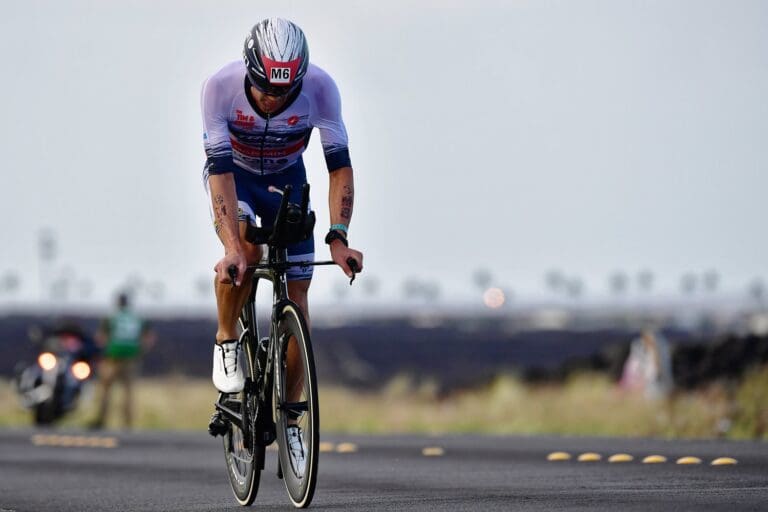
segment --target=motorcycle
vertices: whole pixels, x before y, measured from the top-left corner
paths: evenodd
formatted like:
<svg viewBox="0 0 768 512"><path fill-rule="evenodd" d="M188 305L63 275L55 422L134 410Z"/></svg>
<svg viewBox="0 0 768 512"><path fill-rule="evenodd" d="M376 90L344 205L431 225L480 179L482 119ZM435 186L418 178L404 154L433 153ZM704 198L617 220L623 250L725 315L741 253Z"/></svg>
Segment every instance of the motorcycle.
<svg viewBox="0 0 768 512"><path fill-rule="evenodd" d="M90 362L92 345L79 329L57 329L45 338L41 350L33 364L18 363L15 382L18 395L22 405L32 411L34 423L38 425L49 425L77 407L80 398L94 374ZM34 341L42 335L31 335Z"/></svg>

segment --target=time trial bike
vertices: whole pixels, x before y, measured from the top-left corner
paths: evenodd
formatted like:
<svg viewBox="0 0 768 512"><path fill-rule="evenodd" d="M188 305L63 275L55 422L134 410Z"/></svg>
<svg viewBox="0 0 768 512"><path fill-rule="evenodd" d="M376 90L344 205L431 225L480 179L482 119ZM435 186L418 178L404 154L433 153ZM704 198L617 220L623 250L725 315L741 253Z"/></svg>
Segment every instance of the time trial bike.
<svg viewBox="0 0 768 512"><path fill-rule="evenodd" d="M276 441L278 456L278 477L283 479L290 501L298 508L308 507L312 499L317 481L319 445L319 411L317 381L309 331L303 312L288 296L286 274L290 267L333 265L333 261L311 261L291 262L287 260L287 247L311 236L315 221L315 213L309 210L309 184L304 184L301 193L301 204L289 202L292 188L289 184L282 192L283 196L274 225L270 227L248 227L245 239L254 244L266 244L268 248L266 262L248 267L248 273L253 272L249 296L239 318L241 347L244 355L246 376L244 389L238 393L220 393L215 405L216 410L209 426L209 432L215 436L222 435L225 458L230 483L238 504L246 506L252 504L257 495L261 472L265 467L265 448ZM267 332L262 338L257 321L256 295L260 281L271 281L273 303ZM291 449L303 448L300 465L291 456ZM346 260L353 273L352 282L359 267L354 258ZM237 274L237 267L232 266L227 270L234 284Z"/></svg>

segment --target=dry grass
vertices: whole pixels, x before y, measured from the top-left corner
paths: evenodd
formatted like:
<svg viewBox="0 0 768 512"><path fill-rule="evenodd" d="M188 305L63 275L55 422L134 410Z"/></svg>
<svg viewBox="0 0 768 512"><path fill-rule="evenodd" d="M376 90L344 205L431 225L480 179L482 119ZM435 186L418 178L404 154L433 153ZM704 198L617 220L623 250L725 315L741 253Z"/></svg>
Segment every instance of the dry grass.
<svg viewBox="0 0 768 512"><path fill-rule="evenodd" d="M499 377L488 388L457 393L439 401L429 386L414 389L405 378L397 379L381 394L353 394L346 390L334 388L323 390L324 427L337 431L354 432L418 432L426 433L473 432L504 434L554 434L619 436L768 438L768 367L748 375L741 386L731 389L720 383L712 384L702 391L675 394L668 400L649 402L641 396L621 392L602 374L585 374L574 376L562 385L527 385L513 377ZM344 411L357 411L353 416Z"/></svg>
<svg viewBox="0 0 768 512"><path fill-rule="evenodd" d="M136 396L135 424L137 428L154 429L176 429L183 430L206 429L212 410L212 405L217 395L209 379L191 379L179 376L157 379L144 379L138 382L135 390ZM28 425L31 421L31 413L20 408L11 385L6 381L0 381L0 426ZM76 411L68 415L58 424L64 427L84 427L96 417L96 401L98 393L94 386L86 390L79 407ZM123 396L122 389L116 385L112 397L107 427L118 428L123 426L122 410Z"/></svg>
<svg viewBox="0 0 768 512"><path fill-rule="evenodd" d="M484 389L460 392L445 398L437 398L435 387L429 385L413 386L408 378L400 376L379 393L361 393L338 387L321 388L321 423L325 431L356 433L418 432L423 433L468 432L495 433L541 433L583 435L688 437L768 438L768 366L748 374L738 387L715 382L702 391L679 393L666 401L648 402L641 397L620 392L606 377L598 374L586 374L575 376L562 385L528 385L513 377L500 377ZM204 430L211 413L215 392L207 379L169 378L143 380L137 388L137 427L155 429L185 429ZM7 382L0 382L0 426L29 425L29 413L18 407L12 390ZM61 422L63 426L84 427L94 414L94 400L85 400L80 409ZM119 407L122 396L117 394L108 426L120 428Z"/></svg>

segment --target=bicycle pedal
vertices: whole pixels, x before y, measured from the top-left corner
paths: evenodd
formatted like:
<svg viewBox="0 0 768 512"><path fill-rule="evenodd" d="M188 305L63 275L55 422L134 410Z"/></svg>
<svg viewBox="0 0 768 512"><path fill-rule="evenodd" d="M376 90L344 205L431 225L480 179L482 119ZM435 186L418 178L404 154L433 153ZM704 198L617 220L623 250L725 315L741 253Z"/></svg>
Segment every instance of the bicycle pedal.
<svg viewBox="0 0 768 512"><path fill-rule="evenodd" d="M215 437L226 434L228 430L229 426L228 421L222 417L221 413L217 411L217 412L213 414L208 426L208 432L211 436Z"/></svg>

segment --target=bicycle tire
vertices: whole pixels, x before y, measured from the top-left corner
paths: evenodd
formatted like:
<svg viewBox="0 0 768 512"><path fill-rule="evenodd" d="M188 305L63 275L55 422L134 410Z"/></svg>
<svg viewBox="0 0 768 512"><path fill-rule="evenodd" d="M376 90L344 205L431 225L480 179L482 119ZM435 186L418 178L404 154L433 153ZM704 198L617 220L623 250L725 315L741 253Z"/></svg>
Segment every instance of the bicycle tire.
<svg viewBox="0 0 768 512"><path fill-rule="evenodd" d="M238 503L243 506L250 506L254 501L258 492L261 470L264 453L263 447L257 445L254 432L245 432L236 426L230 423L227 433L223 437L223 445L228 476L232 490ZM244 418L243 422L247 429L252 427L251 415L255 413L256 399L247 392L248 386L238 394L231 394L229 402L233 404L239 404L240 411ZM243 339L243 347L246 356L248 377L253 382L255 378L255 373L253 365L252 349L254 345L250 343L250 339Z"/></svg>
<svg viewBox="0 0 768 512"><path fill-rule="evenodd" d="M34 424L40 426L46 426L52 424L57 419L56 406L52 398L34 406Z"/></svg>
<svg viewBox="0 0 768 512"><path fill-rule="evenodd" d="M290 302L282 308L277 325L277 336L275 374L273 385L273 399L278 447L278 455L284 483L290 499L295 507L304 508L310 505L315 489L318 471L319 437L319 411L316 373L310 338L305 319L300 309L295 303ZM306 465L303 475L297 475L291 463L287 440L287 429L289 422L289 414L284 405L288 402L285 380L287 372L287 342L293 336L296 341L304 378L299 401L294 403L306 403L304 412L297 421L303 430L306 453Z"/></svg>

